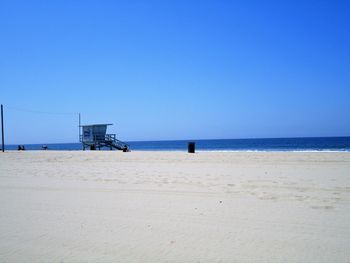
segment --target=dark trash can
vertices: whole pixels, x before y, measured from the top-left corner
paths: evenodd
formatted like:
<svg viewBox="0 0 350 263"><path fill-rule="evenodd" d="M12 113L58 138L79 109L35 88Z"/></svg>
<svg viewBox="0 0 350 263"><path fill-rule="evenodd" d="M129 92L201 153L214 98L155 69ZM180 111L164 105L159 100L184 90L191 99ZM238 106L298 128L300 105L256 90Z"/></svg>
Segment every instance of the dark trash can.
<svg viewBox="0 0 350 263"><path fill-rule="evenodd" d="M195 153L195 142L189 142L188 145L188 153Z"/></svg>
<svg viewBox="0 0 350 263"><path fill-rule="evenodd" d="M90 146L90 150L96 150L96 146L94 144Z"/></svg>

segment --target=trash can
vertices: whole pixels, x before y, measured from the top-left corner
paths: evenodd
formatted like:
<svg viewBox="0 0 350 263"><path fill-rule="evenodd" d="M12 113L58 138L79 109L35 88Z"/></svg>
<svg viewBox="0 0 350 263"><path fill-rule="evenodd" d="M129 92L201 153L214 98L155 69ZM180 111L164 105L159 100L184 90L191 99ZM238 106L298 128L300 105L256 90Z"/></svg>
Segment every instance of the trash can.
<svg viewBox="0 0 350 263"><path fill-rule="evenodd" d="M90 150L96 150L96 146L93 144L91 145L90 146Z"/></svg>
<svg viewBox="0 0 350 263"><path fill-rule="evenodd" d="M188 153L195 153L195 142L189 142L188 145Z"/></svg>

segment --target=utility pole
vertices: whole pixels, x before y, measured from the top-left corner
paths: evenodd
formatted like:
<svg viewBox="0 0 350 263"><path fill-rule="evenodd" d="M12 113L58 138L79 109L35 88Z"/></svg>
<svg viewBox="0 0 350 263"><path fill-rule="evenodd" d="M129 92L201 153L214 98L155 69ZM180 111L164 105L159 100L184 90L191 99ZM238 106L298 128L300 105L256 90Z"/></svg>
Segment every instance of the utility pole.
<svg viewBox="0 0 350 263"><path fill-rule="evenodd" d="M4 131L3 116L3 106L1 103L1 119L2 135L2 152L6 151L5 150L4 139Z"/></svg>
<svg viewBox="0 0 350 263"><path fill-rule="evenodd" d="M81 116L79 112L79 141L80 143L81 133Z"/></svg>

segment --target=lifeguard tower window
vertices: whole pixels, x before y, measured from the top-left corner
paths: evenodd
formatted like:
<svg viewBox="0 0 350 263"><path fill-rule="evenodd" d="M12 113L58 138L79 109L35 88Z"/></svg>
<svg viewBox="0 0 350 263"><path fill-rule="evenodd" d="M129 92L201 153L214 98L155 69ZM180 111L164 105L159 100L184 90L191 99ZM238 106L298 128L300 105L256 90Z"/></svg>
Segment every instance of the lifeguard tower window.
<svg viewBox="0 0 350 263"><path fill-rule="evenodd" d="M113 124L93 124L91 125L82 125L82 135L80 136L80 140L83 145L83 149L90 148L91 150L98 149L105 147L109 148L110 150L114 149L126 151L129 151L129 145L117 139L115 134L107 134L107 126L111 125Z"/></svg>

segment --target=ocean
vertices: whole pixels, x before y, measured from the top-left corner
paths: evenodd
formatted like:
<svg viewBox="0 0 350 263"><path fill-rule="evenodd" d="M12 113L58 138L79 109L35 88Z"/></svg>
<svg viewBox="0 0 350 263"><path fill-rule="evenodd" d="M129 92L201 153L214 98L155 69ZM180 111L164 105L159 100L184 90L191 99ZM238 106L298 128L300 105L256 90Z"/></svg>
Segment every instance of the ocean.
<svg viewBox="0 0 350 263"><path fill-rule="evenodd" d="M130 146L131 151L135 150L152 151L187 151L188 142L195 142L196 146L196 151L216 151L220 152L227 151L333 151L350 152L350 137L317 137L313 138L310 137L306 138L277 138L255 139L222 139L200 140L180 140L158 141L133 141L127 142ZM59 144L44 144L48 146L48 150L82 150L82 147L80 143L61 143ZM42 144L24 144L26 150L41 150ZM6 145L5 149L10 150L17 150L18 145Z"/></svg>

